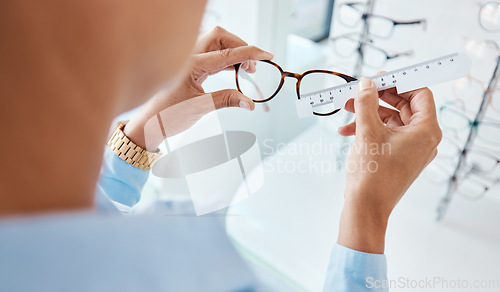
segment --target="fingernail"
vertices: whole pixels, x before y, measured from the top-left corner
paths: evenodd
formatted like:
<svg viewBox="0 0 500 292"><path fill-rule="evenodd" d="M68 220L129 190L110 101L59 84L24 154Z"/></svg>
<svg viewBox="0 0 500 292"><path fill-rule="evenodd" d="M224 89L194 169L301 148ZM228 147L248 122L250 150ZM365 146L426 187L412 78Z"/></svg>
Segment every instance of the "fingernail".
<svg viewBox="0 0 500 292"><path fill-rule="evenodd" d="M239 107L251 111L251 109L249 103L245 101L240 101L239 103Z"/></svg>
<svg viewBox="0 0 500 292"><path fill-rule="evenodd" d="M369 79L365 77L361 78L357 86L357 91L361 91L372 87L373 86L373 82Z"/></svg>

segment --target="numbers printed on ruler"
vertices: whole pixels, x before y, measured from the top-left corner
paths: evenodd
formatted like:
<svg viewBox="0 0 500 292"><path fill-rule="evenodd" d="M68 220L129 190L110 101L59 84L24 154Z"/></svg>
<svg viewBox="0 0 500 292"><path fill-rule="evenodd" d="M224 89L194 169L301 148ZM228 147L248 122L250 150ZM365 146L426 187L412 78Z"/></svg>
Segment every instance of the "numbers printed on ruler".
<svg viewBox="0 0 500 292"><path fill-rule="evenodd" d="M378 91L396 87L399 94L402 93L461 77L467 74L470 68L470 60L466 55L455 53L435 59L371 77L370 78L375 84ZM336 108L343 108L347 100L355 97L356 86L359 81L355 81L349 83L301 96L301 100L297 101L297 109L300 118L311 115L315 107L333 103ZM303 107L308 107L307 110Z"/></svg>

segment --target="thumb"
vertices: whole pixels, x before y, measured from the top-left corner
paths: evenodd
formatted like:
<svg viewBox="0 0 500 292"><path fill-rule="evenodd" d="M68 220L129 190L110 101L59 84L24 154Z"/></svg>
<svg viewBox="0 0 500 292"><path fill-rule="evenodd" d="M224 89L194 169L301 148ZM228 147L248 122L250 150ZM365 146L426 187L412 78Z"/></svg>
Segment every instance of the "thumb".
<svg viewBox="0 0 500 292"><path fill-rule="evenodd" d="M373 82L369 79L364 77L365 78L361 78L357 86L356 93L356 97L354 100L354 106L356 117L356 132L359 133L359 131L370 131L384 125L383 124L378 114L379 102L379 96L375 86Z"/></svg>
<svg viewBox="0 0 500 292"><path fill-rule="evenodd" d="M217 109L229 107L239 107L248 110L253 111L255 108L255 104L252 100L236 90L230 89L226 89L224 90L218 91L211 93L216 110Z"/></svg>

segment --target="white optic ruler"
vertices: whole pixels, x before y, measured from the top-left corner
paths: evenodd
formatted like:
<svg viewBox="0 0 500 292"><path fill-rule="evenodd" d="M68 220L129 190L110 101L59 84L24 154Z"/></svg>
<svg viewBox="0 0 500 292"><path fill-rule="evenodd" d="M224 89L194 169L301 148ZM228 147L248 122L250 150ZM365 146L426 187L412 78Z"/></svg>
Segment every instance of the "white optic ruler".
<svg viewBox="0 0 500 292"><path fill-rule="evenodd" d="M369 78L375 83L378 91L396 87L399 94L425 87L459 78L467 74L470 70L471 62L467 55L460 53L455 53L438 58L374 76ZM301 99L296 101L296 106L299 119L313 115L315 108L332 103L335 109L344 108L346 102L351 98L355 98L356 92L356 88L358 81L355 81L312 93L301 95Z"/></svg>

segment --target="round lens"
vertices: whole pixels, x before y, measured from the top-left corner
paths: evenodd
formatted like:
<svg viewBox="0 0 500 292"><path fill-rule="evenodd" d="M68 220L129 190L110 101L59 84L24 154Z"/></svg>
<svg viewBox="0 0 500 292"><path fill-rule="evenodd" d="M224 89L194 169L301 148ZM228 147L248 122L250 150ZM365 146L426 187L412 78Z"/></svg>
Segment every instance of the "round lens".
<svg viewBox="0 0 500 292"><path fill-rule="evenodd" d="M460 154L460 146L455 142L451 139L447 137L444 137L437 147L438 153L441 157L445 157L451 159L457 159Z"/></svg>
<svg viewBox="0 0 500 292"><path fill-rule="evenodd" d="M301 96L316 92L325 90L339 85L345 84L348 82L340 77L336 75L327 73L319 73L314 72L305 75L302 79L300 85L300 94ZM320 114L327 114L331 113L337 109L332 102L325 98L323 102L325 102L313 106L313 112Z"/></svg>
<svg viewBox="0 0 500 292"><path fill-rule="evenodd" d="M477 133L478 137L479 137L486 142L496 145L500 145L500 124L496 123L487 122L483 122L478 125L477 129Z"/></svg>
<svg viewBox="0 0 500 292"><path fill-rule="evenodd" d="M463 100L470 100L479 99L482 97L484 88L480 81L473 79L469 77L464 77L454 81L453 86L454 94L459 98Z"/></svg>
<svg viewBox="0 0 500 292"><path fill-rule="evenodd" d="M365 65L372 67L380 67L384 66L387 60L387 56L385 52L370 45L365 45L363 48L363 60Z"/></svg>
<svg viewBox="0 0 500 292"><path fill-rule="evenodd" d="M472 150L467 152L466 161L467 165L468 165L475 171L484 173L489 172L494 170L497 164L498 159L494 156L486 152L480 151Z"/></svg>
<svg viewBox="0 0 500 292"><path fill-rule="evenodd" d="M480 22L482 27L487 30L491 31L495 31L500 30L500 3L495 2L491 2L482 6L482 8L479 15L480 15Z"/></svg>
<svg viewBox="0 0 500 292"><path fill-rule="evenodd" d="M390 20L386 18L377 16L371 16L368 18L369 30L370 34L380 37L384 38L389 37L392 33L394 25L394 23Z"/></svg>
<svg viewBox="0 0 500 292"><path fill-rule="evenodd" d="M359 46L359 41L356 40L346 36L342 37L336 38L333 39L334 43L333 45L336 52L337 53L342 56L347 57L351 56L358 48Z"/></svg>
<svg viewBox="0 0 500 292"><path fill-rule="evenodd" d="M495 58L498 56L499 50L498 46L496 42L491 40L478 40L465 37L465 48L467 52L477 57L486 59Z"/></svg>
<svg viewBox="0 0 500 292"><path fill-rule="evenodd" d="M243 94L255 101L265 101L272 97L278 88L281 82L281 72L275 65L262 61L258 61L254 63L248 62L241 65L237 73L239 88Z"/></svg>
<svg viewBox="0 0 500 292"><path fill-rule="evenodd" d="M449 181L457 164L453 160L447 159L441 157L436 159L429 164L425 171L427 178L431 181L435 183L443 183Z"/></svg>
<svg viewBox="0 0 500 292"><path fill-rule="evenodd" d="M453 109L448 106L444 106L446 107L441 108L440 115L440 122L442 127L449 130L461 130L465 129L470 126L471 122L465 115L457 110Z"/></svg>
<svg viewBox="0 0 500 292"><path fill-rule="evenodd" d="M339 19L342 24L349 26L354 26L359 23L361 19L363 14L362 7L359 6L361 5L353 4L344 4L339 6Z"/></svg>
<svg viewBox="0 0 500 292"><path fill-rule="evenodd" d="M482 197L488 190L488 187L483 183L477 179L471 177L467 177L459 180L459 183L457 187L457 191L462 194L462 195L471 199L478 199Z"/></svg>

